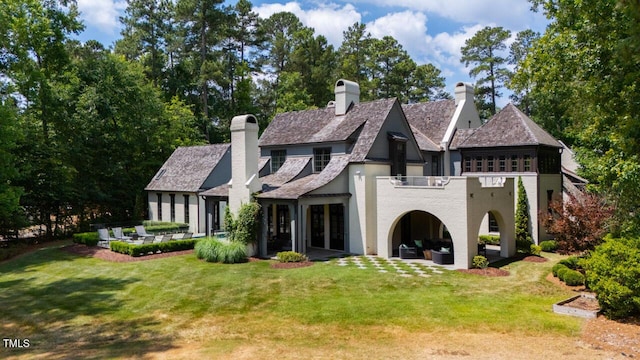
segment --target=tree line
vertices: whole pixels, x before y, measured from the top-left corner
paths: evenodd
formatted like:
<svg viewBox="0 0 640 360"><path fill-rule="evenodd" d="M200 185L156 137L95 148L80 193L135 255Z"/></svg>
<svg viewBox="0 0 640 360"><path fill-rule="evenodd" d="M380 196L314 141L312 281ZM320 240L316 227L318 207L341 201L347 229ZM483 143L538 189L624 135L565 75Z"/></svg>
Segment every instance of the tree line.
<svg viewBox="0 0 640 360"><path fill-rule="evenodd" d="M355 23L343 33L343 41L337 49L291 13L277 13L265 19L259 18L249 0L241 0L229 7L221 0L129 0L122 18L122 34L111 49L95 41L79 42L73 38L84 30L74 0L22 0L4 2L0 12L0 234L32 224L44 224L48 237L61 234L66 225L143 218L146 206L145 185L176 146L229 141L229 119L240 113L256 114L263 130L277 112L323 107L332 99L335 79L344 78L360 83L362 101L394 97L405 103L449 99L441 71L432 64L418 65L394 37L373 38L364 24ZM517 34L506 50L512 33L499 26L482 29L462 46L462 62L476 81L476 102L483 119L496 113L502 87L510 89L512 101L550 133L574 147L583 166L581 174L591 181L591 187L615 205L618 232L640 232L639 192L640 162L638 139L640 101L636 82L640 74L640 4L627 0L598 0L594 2L530 0L533 11L543 11L551 23L542 35L527 29Z"/></svg>

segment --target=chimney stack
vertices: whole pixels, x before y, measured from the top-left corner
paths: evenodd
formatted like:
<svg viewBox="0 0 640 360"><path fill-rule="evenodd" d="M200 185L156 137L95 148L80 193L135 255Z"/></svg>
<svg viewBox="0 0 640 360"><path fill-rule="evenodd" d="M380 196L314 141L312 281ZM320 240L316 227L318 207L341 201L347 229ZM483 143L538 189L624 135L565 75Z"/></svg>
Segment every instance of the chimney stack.
<svg viewBox="0 0 640 360"><path fill-rule="evenodd" d="M474 89L472 85L461 82L457 82L455 89L455 104L458 105L461 100L466 100L467 103L474 101Z"/></svg>
<svg viewBox="0 0 640 360"><path fill-rule="evenodd" d="M341 79L336 82L335 89L335 115L338 116L345 115L352 103L357 105L359 102L360 89L358 84L354 82L342 79Z"/></svg>
<svg viewBox="0 0 640 360"><path fill-rule="evenodd" d="M258 139L258 132L259 128L256 117L252 115L241 115L233 118L230 125L231 135L231 179L229 191L229 206L232 213L237 214L242 204L250 202L252 194L261 190L262 186L259 179L258 158L259 158Z"/></svg>

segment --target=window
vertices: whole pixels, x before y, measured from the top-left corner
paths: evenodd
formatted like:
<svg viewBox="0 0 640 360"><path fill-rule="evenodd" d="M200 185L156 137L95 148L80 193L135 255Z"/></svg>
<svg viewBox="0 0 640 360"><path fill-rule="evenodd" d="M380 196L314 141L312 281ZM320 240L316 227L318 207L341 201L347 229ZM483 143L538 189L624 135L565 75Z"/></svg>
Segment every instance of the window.
<svg viewBox="0 0 640 360"><path fill-rule="evenodd" d="M471 172L471 157L467 156L464 160L464 171L467 172Z"/></svg>
<svg viewBox="0 0 640 360"><path fill-rule="evenodd" d="M438 155L433 155L432 158L432 164L431 175L434 176L439 176L441 175L440 168L440 164L439 166L440 160L439 162L440 158Z"/></svg>
<svg viewBox="0 0 640 360"><path fill-rule="evenodd" d="M483 161L482 157L478 156L475 159L475 171L478 172L482 172L483 170Z"/></svg>
<svg viewBox="0 0 640 360"><path fill-rule="evenodd" d="M513 172L517 172L518 170L518 159L517 155L512 155L511 158L511 171Z"/></svg>
<svg viewBox="0 0 640 360"><path fill-rule="evenodd" d="M286 150L271 150L271 173L275 173L282 166L286 159L286 154L287 156Z"/></svg>
<svg viewBox="0 0 640 360"><path fill-rule="evenodd" d="M492 156L488 156L487 161L487 171L489 172L493 172L495 171L494 166L494 157Z"/></svg>
<svg viewBox="0 0 640 360"><path fill-rule="evenodd" d="M529 155L524 155L523 161L524 167L524 171L527 172L531 171L531 156Z"/></svg>
<svg viewBox="0 0 640 360"><path fill-rule="evenodd" d="M157 219L158 221L162 221L162 193L157 193Z"/></svg>
<svg viewBox="0 0 640 360"><path fill-rule="evenodd" d="M493 213L489 212L489 232L499 232L499 228L498 223Z"/></svg>
<svg viewBox="0 0 640 360"><path fill-rule="evenodd" d="M175 222L175 194L170 194L170 220L171 222Z"/></svg>
<svg viewBox="0 0 640 360"><path fill-rule="evenodd" d="M190 218L189 199L189 195L183 195L184 197L184 223L190 224Z"/></svg>
<svg viewBox="0 0 640 360"><path fill-rule="evenodd" d="M406 175L406 140L401 139L397 140L389 140L389 144L390 148L389 155L391 163L391 176L402 175Z"/></svg>
<svg viewBox="0 0 640 360"><path fill-rule="evenodd" d="M503 155L499 157L499 171L502 172L506 172L506 156Z"/></svg>
<svg viewBox="0 0 640 360"><path fill-rule="evenodd" d="M331 149L329 148L321 148L319 149L314 149L314 172L318 173L319 172L320 172L326 167L330 160L331 156Z"/></svg>

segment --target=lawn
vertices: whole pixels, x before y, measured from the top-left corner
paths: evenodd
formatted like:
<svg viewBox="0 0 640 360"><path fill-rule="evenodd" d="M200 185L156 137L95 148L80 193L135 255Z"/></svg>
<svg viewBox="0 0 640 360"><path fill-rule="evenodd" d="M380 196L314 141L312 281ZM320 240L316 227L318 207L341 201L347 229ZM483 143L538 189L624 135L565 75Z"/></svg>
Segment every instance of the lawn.
<svg viewBox="0 0 640 360"><path fill-rule="evenodd" d="M540 347L540 352L575 348L584 320L554 314L551 309L553 303L568 297L572 294L544 280L555 260L544 263L515 262L506 266L511 273L508 277L490 278L450 271L425 277L402 277L394 273L379 273L373 268L364 269L337 265L335 261L317 263L310 267L294 269L272 269L267 261L230 265L208 263L198 260L192 254L139 262L115 263L93 258L76 256L52 246L0 264L0 334L3 338L29 339L30 347L21 349L0 348L0 357L61 359L76 358L301 358L316 357L349 358L417 358L465 355L504 358ZM580 352L577 357L594 354Z"/></svg>

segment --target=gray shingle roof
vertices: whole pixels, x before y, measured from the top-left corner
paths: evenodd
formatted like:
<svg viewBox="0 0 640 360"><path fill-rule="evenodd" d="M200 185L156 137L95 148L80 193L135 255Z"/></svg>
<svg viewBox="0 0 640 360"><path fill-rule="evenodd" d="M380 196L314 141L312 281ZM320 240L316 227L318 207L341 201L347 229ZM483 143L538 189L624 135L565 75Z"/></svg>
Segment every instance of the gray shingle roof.
<svg viewBox="0 0 640 360"><path fill-rule="evenodd" d="M260 178L260 181L269 188L274 187L278 187L294 179L310 164L312 157L310 156L304 156L302 157L288 157L276 173L265 176Z"/></svg>
<svg viewBox="0 0 640 360"><path fill-rule="evenodd" d="M275 189L261 193L256 197L268 199L297 199L302 196L327 184L333 180L344 171L349 162L349 155L333 155L325 168L319 173L315 173L287 183Z"/></svg>
<svg viewBox="0 0 640 360"><path fill-rule="evenodd" d="M543 145L561 148L561 144L532 120L510 103L481 127L459 144L457 148L492 147L539 145Z"/></svg>
<svg viewBox="0 0 640 360"><path fill-rule="evenodd" d="M178 147L166 161L146 187L145 190L150 191L165 191L196 192L201 189L202 185L212 172L224 155L230 151L230 144L215 144L211 145Z"/></svg>
<svg viewBox="0 0 640 360"><path fill-rule="evenodd" d="M259 147L270 146L344 141L366 122L380 118L385 119L395 99L386 99L353 105L347 114L343 116L336 116L334 107L284 113L276 115L259 140Z"/></svg>
<svg viewBox="0 0 640 360"><path fill-rule="evenodd" d="M402 105L402 108L408 121L412 127L415 136L419 143L421 150L426 151L440 151L439 146L456 110L455 100L442 100L438 101ZM420 134L427 137L431 142L438 147L434 150L430 143L420 143Z"/></svg>

